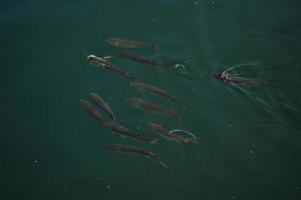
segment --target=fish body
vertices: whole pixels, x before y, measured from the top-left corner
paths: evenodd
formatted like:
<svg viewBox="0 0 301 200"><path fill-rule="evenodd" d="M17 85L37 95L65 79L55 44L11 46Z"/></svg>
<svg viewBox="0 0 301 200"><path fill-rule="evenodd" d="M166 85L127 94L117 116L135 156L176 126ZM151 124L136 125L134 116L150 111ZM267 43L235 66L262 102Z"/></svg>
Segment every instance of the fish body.
<svg viewBox="0 0 301 200"><path fill-rule="evenodd" d="M222 72L224 73L219 73L213 74L213 77L217 79L222 80L227 83L239 84L246 85L251 85L255 86L266 85L268 84L268 82L259 80L256 80L243 78L236 76L232 76L231 74Z"/></svg>
<svg viewBox="0 0 301 200"><path fill-rule="evenodd" d="M146 48L156 50L160 49L159 48L159 46L151 44L147 44L139 41L128 40L124 39L112 38L110 38L105 41L105 42L113 46L125 48Z"/></svg>
<svg viewBox="0 0 301 200"><path fill-rule="evenodd" d="M182 119L178 114L173 111L166 109L156 104L151 103L147 101L137 98L129 98L128 100L127 98L127 103L131 105L139 108L144 110L148 112L164 114L165 115L171 117L175 119L180 123L182 123Z"/></svg>
<svg viewBox="0 0 301 200"><path fill-rule="evenodd" d="M93 105L86 100L80 99L80 106L91 116L97 120L102 123L103 122L105 121L105 118L97 111Z"/></svg>
<svg viewBox="0 0 301 200"><path fill-rule="evenodd" d="M145 136L139 135L127 128L116 123L114 123L106 121L106 122L101 123L102 127L103 127L110 130L115 133L121 136L130 137L134 138L141 141L144 141L152 143L156 143L158 139L156 138L150 138Z"/></svg>
<svg viewBox="0 0 301 200"><path fill-rule="evenodd" d="M93 92L92 92L88 94L90 95L89 96L93 102L106 112L111 118L113 121L117 122L117 120L113 112L106 102L97 94Z"/></svg>
<svg viewBox="0 0 301 200"><path fill-rule="evenodd" d="M157 87L144 83L138 81L134 81L132 82L131 82L130 86L138 90L147 92L155 94L160 96L165 97L179 104L183 104L180 101L165 91Z"/></svg>
<svg viewBox="0 0 301 200"><path fill-rule="evenodd" d="M99 67L103 67L103 68L113 72L119 75L120 75L125 78L132 81L136 79L135 78L128 75L125 71L113 64L109 62L105 59L98 57L92 54L92 55L87 56L87 58L90 62L95 64L99 66Z"/></svg>
<svg viewBox="0 0 301 200"><path fill-rule="evenodd" d="M189 138L178 135L174 133L171 133L171 131L165 128L158 124L151 122L149 122L147 126L148 126L148 128L156 132L163 138L167 140L174 141L180 143L198 143L197 139L195 138Z"/></svg>
<svg viewBox="0 0 301 200"><path fill-rule="evenodd" d="M110 151L117 152L129 153L134 154L141 155L152 158L158 161L163 167L167 168L167 165L156 155L154 153L139 147L132 146L128 145L118 144L109 144L111 145L107 145L107 147Z"/></svg>
<svg viewBox="0 0 301 200"><path fill-rule="evenodd" d="M161 125L155 123L149 122L147 125L148 128L156 132L163 138L167 140L177 141L178 142L177 140L170 136L169 131L169 129L168 131L165 127L164 129Z"/></svg>
<svg viewBox="0 0 301 200"><path fill-rule="evenodd" d="M170 64L164 63L160 61L151 59L138 55L128 52L124 51L123 51L121 52L119 52L118 55L119 55L130 60L142 63L156 66L160 67L165 68L170 66Z"/></svg>

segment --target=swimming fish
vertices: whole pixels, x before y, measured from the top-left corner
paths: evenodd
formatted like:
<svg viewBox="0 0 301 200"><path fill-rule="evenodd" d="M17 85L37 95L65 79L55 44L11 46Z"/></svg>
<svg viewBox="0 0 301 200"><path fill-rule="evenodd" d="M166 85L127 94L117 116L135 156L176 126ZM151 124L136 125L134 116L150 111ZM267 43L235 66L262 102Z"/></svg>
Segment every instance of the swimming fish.
<svg viewBox="0 0 301 200"><path fill-rule="evenodd" d="M134 61L146 64L152 65L163 68L166 68L171 66L171 64L160 62L162 61L155 60L138 55L136 55L132 53L124 51L122 51L118 53L119 56L120 54L120 56L128 59Z"/></svg>
<svg viewBox="0 0 301 200"><path fill-rule="evenodd" d="M266 81L256 80L252 79L248 79L236 76L234 76L227 72L233 69L233 67L230 68L226 70L221 73L219 73L213 74L213 77L217 79L222 80L227 83L239 84L248 85L258 86L262 85L266 85L270 84Z"/></svg>
<svg viewBox="0 0 301 200"><path fill-rule="evenodd" d="M100 96L93 92L92 92L88 94L90 95L89 96L93 102L97 105L103 110L111 117L113 121L117 122L117 120L112 110L111 109L108 105Z"/></svg>
<svg viewBox="0 0 301 200"><path fill-rule="evenodd" d="M156 132L163 138L171 141L175 141L179 143L198 143L198 141L196 137L193 134L189 133L192 137L187 138L180 135L175 134L175 132L180 132L178 131L184 132L188 132L184 130L179 130L177 129L173 130L169 130L165 128L158 124L151 122L150 121L147 125L149 129L150 129Z"/></svg>
<svg viewBox="0 0 301 200"><path fill-rule="evenodd" d="M105 118L97 111L93 105L86 100L80 99L80 106L91 116L97 120L101 123L105 121Z"/></svg>
<svg viewBox="0 0 301 200"><path fill-rule="evenodd" d="M105 42L113 46L127 48L146 48L156 50L160 49L159 48L159 46L151 44L147 44L139 41L133 41L124 39L110 38L106 40L105 41Z"/></svg>
<svg viewBox="0 0 301 200"><path fill-rule="evenodd" d="M87 59L92 63L96 64L98 66L113 72L122 76L127 79L131 81L135 80L135 78L129 75L123 70L115 65L109 62L105 59L100 57L96 57L96 56L92 54L92 55L87 56Z"/></svg>
<svg viewBox="0 0 301 200"><path fill-rule="evenodd" d="M159 88L142 82L136 81L132 81L130 84L130 86L138 90L147 92L155 94L160 96L165 97L181 105L183 105L183 103L165 91Z"/></svg>
<svg viewBox="0 0 301 200"><path fill-rule="evenodd" d="M116 134L125 137L131 137L141 141L144 141L152 143L152 144L157 142L158 139L156 138L150 138L145 136L139 135L127 128L116 123L111 123L113 122L104 121L106 122L102 122L101 125L103 127L110 130Z"/></svg>
<svg viewBox="0 0 301 200"><path fill-rule="evenodd" d="M107 145L108 150L115 152L119 152L128 153L134 154L141 155L152 158L158 161L163 167L168 168L168 167L158 156L151 152L142 148L128 145L118 144L109 144L111 145Z"/></svg>
<svg viewBox="0 0 301 200"><path fill-rule="evenodd" d="M151 103L147 101L137 98L128 98L127 101L127 103L135 107L137 107L144 110L148 112L164 114L165 115L173 118L177 120L178 123L182 123L182 118L176 113L175 112L162 107L156 104Z"/></svg>

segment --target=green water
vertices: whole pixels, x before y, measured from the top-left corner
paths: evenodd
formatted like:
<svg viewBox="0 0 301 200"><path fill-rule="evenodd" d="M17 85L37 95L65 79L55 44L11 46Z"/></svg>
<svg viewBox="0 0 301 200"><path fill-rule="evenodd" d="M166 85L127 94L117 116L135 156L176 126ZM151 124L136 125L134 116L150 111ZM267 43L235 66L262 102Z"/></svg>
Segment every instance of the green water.
<svg viewBox="0 0 301 200"><path fill-rule="evenodd" d="M220 0L134 1L90 0L84 1L33 0L10 3L2 3L0 9L0 42L1 46L0 73L0 199L103 199L180 200L201 199L211 200L229 199L272 200L301 199L301 129L300 108L301 100L300 87L301 39L301 5L298 1L260 0ZM85 98L91 90L97 92L108 102L118 118L126 126L148 136L158 136L145 128L147 121L154 121L170 128L180 127L172 120L156 114L147 114L126 104L126 98L133 97L145 98L176 110L184 119L184 128L194 133L200 139L200 145L180 144L163 140L154 145L137 142L132 139L115 138L80 108L78 99ZM110 72L97 69L84 58L93 53L100 56L107 55L113 56L112 62L140 79L165 89L186 103L187 109L182 109L164 99L136 91L129 87L128 81ZM160 45L159 52L135 48L134 53L183 65L186 69L160 69L130 61L117 56L118 49L103 42L110 37L134 39ZM146 148L159 155L170 166L166 170L154 160L106 151L105 145L113 143L131 144ZM271 85L260 87L233 86L212 78L212 74L239 65L234 71L244 77L268 80Z"/></svg>

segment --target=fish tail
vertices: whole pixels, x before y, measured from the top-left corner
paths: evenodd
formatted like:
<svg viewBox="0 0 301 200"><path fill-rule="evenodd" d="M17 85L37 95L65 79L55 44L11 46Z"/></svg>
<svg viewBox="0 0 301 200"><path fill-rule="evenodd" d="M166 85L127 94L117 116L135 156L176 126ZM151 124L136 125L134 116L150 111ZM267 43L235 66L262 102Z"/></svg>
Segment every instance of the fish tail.
<svg viewBox="0 0 301 200"><path fill-rule="evenodd" d="M271 85L271 82L266 80L262 80L261 82L260 80L260 85L268 86Z"/></svg>
<svg viewBox="0 0 301 200"><path fill-rule="evenodd" d="M159 162L164 168L168 168L167 164L165 164L159 157L157 158Z"/></svg>
<svg viewBox="0 0 301 200"><path fill-rule="evenodd" d="M157 45L151 45L151 48L154 50L159 50L161 48Z"/></svg>
<svg viewBox="0 0 301 200"><path fill-rule="evenodd" d="M181 117L177 115L172 116L175 118L178 123L182 125L183 124L183 120L182 117Z"/></svg>
<svg viewBox="0 0 301 200"><path fill-rule="evenodd" d="M124 78L125 78L132 82L138 80L136 78L131 76L127 74L124 74Z"/></svg>
<svg viewBox="0 0 301 200"><path fill-rule="evenodd" d="M183 102L173 96L169 96L169 98L180 106L184 108L185 108L185 106Z"/></svg>
<svg viewBox="0 0 301 200"><path fill-rule="evenodd" d="M161 48L157 45L151 44L146 44L145 47L153 50L157 50L156 51L160 49Z"/></svg>
<svg viewBox="0 0 301 200"><path fill-rule="evenodd" d="M174 113L173 111L171 112L166 113L166 115L175 119L179 124L183 124L183 120L182 117L181 117L176 113Z"/></svg>

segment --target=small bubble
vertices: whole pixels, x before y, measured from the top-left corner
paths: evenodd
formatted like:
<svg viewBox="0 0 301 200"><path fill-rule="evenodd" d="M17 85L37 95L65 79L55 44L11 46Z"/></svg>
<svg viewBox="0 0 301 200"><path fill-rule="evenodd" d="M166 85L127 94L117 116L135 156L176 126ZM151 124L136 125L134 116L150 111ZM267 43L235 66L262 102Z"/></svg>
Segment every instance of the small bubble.
<svg viewBox="0 0 301 200"><path fill-rule="evenodd" d="M154 18L151 20L154 22L156 22L156 19Z"/></svg>
<svg viewBox="0 0 301 200"><path fill-rule="evenodd" d="M253 155L252 154L255 152L253 150L249 150L249 154Z"/></svg>
<svg viewBox="0 0 301 200"><path fill-rule="evenodd" d="M182 64L177 64L173 67L176 69L180 72L185 73L186 69L186 67Z"/></svg>
<svg viewBox="0 0 301 200"><path fill-rule="evenodd" d="M232 199L235 200L238 198L236 196L232 196Z"/></svg>
<svg viewBox="0 0 301 200"><path fill-rule="evenodd" d="M108 191L111 187L108 182L105 187L107 188Z"/></svg>
<svg viewBox="0 0 301 200"><path fill-rule="evenodd" d="M211 4L214 5L215 5L215 1L212 1Z"/></svg>

